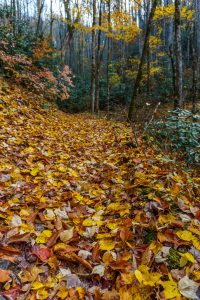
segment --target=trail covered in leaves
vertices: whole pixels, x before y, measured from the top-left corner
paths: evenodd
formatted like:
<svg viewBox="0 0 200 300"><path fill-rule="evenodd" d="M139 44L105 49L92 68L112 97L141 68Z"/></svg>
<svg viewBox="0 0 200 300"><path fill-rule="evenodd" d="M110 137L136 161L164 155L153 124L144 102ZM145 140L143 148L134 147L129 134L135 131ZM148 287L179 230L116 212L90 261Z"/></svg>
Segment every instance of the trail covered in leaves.
<svg viewBox="0 0 200 300"><path fill-rule="evenodd" d="M200 273L199 267L200 257L200 219L198 178L182 170L173 163L153 153L152 149L147 148L142 144L136 148L131 147L132 134L128 124L97 119L87 115L69 115L54 109L44 110L29 99L21 99L19 90L1 91L0 108L0 161L0 291L1 299L50 299L101 299L105 300L130 299L138 300L149 299L200 299L199 291Z"/></svg>

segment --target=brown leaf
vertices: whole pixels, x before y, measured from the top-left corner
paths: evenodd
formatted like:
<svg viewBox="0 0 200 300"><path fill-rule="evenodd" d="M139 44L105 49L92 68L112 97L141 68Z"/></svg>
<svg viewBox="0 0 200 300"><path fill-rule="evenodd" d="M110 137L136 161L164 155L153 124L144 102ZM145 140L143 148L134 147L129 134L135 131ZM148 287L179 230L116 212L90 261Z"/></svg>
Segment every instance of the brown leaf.
<svg viewBox="0 0 200 300"><path fill-rule="evenodd" d="M119 300L120 298L119 293L115 290L111 290L113 291L106 291L105 294L104 292L102 298L100 299L105 300Z"/></svg>
<svg viewBox="0 0 200 300"><path fill-rule="evenodd" d="M75 254L76 253L73 253L71 254L74 259L80 263L89 270L92 271L93 267L92 266L89 262Z"/></svg>
<svg viewBox="0 0 200 300"><path fill-rule="evenodd" d="M55 245L60 234L59 231L55 231L50 238L46 244L48 248L49 246L49 248Z"/></svg>
<svg viewBox="0 0 200 300"><path fill-rule="evenodd" d="M129 240L131 236L131 232L129 228L127 227L123 227L120 232L120 237L123 243L124 243Z"/></svg>
<svg viewBox="0 0 200 300"><path fill-rule="evenodd" d="M7 244L15 243L26 242L30 240L30 233L26 233L21 235L20 234L13 236L7 241Z"/></svg>
<svg viewBox="0 0 200 300"><path fill-rule="evenodd" d="M95 262L99 262L100 261L99 256L100 253L99 248L99 243L96 243L96 244L93 249L92 254L92 261Z"/></svg>
<svg viewBox="0 0 200 300"><path fill-rule="evenodd" d="M153 253L152 250L150 250L149 246L145 251L142 256L142 264L145 265L149 266L150 262L152 258Z"/></svg>
<svg viewBox="0 0 200 300"><path fill-rule="evenodd" d="M29 224L33 224L38 214L38 212L34 212L32 213L27 217L26 222Z"/></svg>
<svg viewBox="0 0 200 300"><path fill-rule="evenodd" d="M59 231L63 229L62 223L62 219L59 217L56 218L55 227L57 231Z"/></svg>
<svg viewBox="0 0 200 300"><path fill-rule="evenodd" d="M19 250L15 248L10 246L6 246L0 245L0 251L7 255L18 254L20 254L20 251Z"/></svg>

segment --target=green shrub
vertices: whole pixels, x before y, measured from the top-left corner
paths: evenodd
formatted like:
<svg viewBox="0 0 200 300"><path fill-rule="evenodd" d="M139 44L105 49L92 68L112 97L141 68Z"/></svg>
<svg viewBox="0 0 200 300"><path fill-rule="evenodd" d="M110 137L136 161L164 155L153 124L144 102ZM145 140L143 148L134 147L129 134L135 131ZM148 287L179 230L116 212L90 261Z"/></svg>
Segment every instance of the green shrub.
<svg viewBox="0 0 200 300"><path fill-rule="evenodd" d="M189 111L181 109L176 109L170 113L170 114L166 119L152 122L152 125L148 126L148 130L149 135L153 136L155 141L163 148L165 146L169 147L171 151L182 153L186 158L189 163L200 163L200 115L194 115Z"/></svg>

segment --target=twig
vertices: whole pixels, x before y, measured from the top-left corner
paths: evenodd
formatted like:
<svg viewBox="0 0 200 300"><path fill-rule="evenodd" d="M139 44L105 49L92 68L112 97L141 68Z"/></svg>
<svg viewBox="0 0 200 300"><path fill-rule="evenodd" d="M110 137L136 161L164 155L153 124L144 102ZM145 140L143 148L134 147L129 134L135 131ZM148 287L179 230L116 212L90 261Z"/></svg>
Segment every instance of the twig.
<svg viewBox="0 0 200 300"><path fill-rule="evenodd" d="M145 128L142 134L142 137L144 135L147 130L149 126L152 122L157 111L159 106L160 106L161 103L159 101L158 104L157 104L153 113L149 122Z"/></svg>

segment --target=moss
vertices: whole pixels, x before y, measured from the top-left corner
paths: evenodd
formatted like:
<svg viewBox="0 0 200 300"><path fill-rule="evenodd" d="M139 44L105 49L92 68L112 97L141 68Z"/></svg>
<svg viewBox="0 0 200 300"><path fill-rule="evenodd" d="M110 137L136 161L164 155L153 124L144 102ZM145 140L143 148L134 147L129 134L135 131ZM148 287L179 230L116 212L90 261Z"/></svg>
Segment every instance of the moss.
<svg viewBox="0 0 200 300"><path fill-rule="evenodd" d="M150 243L156 239L156 233L153 229L149 228L150 229L146 229L144 232L144 242L146 243Z"/></svg>
<svg viewBox="0 0 200 300"><path fill-rule="evenodd" d="M181 256L179 255L178 251L172 248L169 251L168 259L167 261L170 269L175 269L180 268L180 260Z"/></svg>
<svg viewBox="0 0 200 300"><path fill-rule="evenodd" d="M147 195L148 195L148 194L153 192L155 190L153 188L144 186L144 187L141 188L141 195L144 195L142 196Z"/></svg>

